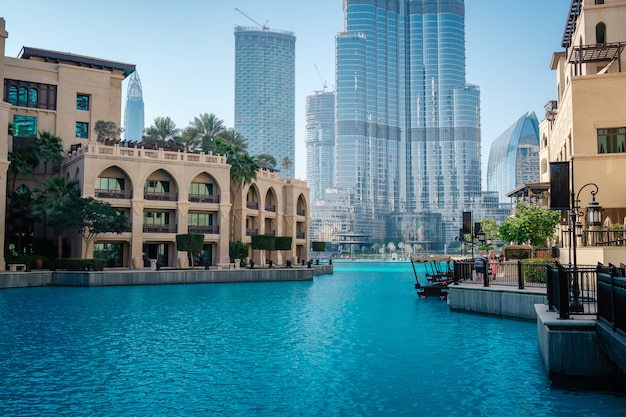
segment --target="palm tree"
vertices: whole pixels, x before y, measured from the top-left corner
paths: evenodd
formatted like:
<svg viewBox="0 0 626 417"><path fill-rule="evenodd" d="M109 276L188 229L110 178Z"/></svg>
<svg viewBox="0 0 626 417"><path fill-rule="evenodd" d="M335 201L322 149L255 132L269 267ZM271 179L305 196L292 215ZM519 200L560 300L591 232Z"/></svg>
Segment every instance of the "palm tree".
<svg viewBox="0 0 626 417"><path fill-rule="evenodd" d="M259 163L257 159L251 156L243 149L230 143L225 143L218 139L215 143L222 154L226 155L228 162L231 166L230 172L231 182L235 187L234 193L231 193L231 203L235 208L235 202L244 185L251 184L256 177L257 172L259 169ZM235 216L231 214L231 237L234 236Z"/></svg>
<svg viewBox="0 0 626 417"><path fill-rule="evenodd" d="M14 146L13 151L8 153L8 158L10 162L8 169L12 177L12 181L9 193L16 190L16 184L17 176L20 175L30 179L39 163L38 157L30 146Z"/></svg>
<svg viewBox="0 0 626 417"><path fill-rule="evenodd" d="M34 224L41 219L34 207L34 200L31 192L26 186L22 186L11 193L11 197L6 209L6 237L12 236L17 238L16 246L16 250L19 255L24 254L22 238L31 235L34 229Z"/></svg>
<svg viewBox="0 0 626 417"><path fill-rule="evenodd" d="M78 187L78 180L73 180L66 182L63 176L58 175L47 178L42 183L44 190L35 189L36 202L40 212L44 214L44 237L47 224L47 217L53 218L52 225L57 233L58 241L58 256L62 258L62 248L63 232L66 225L57 220L64 211L64 207L67 203L80 197L80 191Z"/></svg>
<svg viewBox="0 0 626 417"><path fill-rule="evenodd" d="M52 163L55 169L59 168L63 159L63 140L59 137L47 131L39 132L38 136L34 140L34 151L38 158L44 165L44 175L47 174L47 164Z"/></svg>
<svg viewBox="0 0 626 417"><path fill-rule="evenodd" d="M237 131L231 128L230 128L223 131L218 137L223 141L231 144L236 147L242 149L240 150L247 151L247 142L245 138Z"/></svg>
<svg viewBox="0 0 626 417"><path fill-rule="evenodd" d="M176 143L180 134L180 131L170 117L158 117L154 119L154 124L146 129L142 139L145 143L159 145L170 145Z"/></svg>
<svg viewBox="0 0 626 417"><path fill-rule="evenodd" d="M281 164L281 166L285 171L288 170L292 165L293 167L293 163L289 157L290 156L285 155L282 159Z"/></svg>
<svg viewBox="0 0 626 417"><path fill-rule="evenodd" d="M187 152L193 151L197 149L200 142L194 129L190 126L183 130L179 142L180 146Z"/></svg>
<svg viewBox="0 0 626 417"><path fill-rule="evenodd" d="M196 138L200 141L200 145L202 152L208 153L214 150L214 139L226 130L222 120L218 118L215 114L204 113L194 118L189 127L195 134Z"/></svg>

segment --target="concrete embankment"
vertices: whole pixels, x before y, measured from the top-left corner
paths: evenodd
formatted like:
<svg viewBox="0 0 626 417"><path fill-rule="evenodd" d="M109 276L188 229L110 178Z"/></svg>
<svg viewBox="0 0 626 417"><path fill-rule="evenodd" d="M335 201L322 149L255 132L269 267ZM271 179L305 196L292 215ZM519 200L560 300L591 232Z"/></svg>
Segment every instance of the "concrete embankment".
<svg viewBox="0 0 626 417"><path fill-rule="evenodd" d="M112 286L211 283L260 282L293 281L311 281L314 275L332 273L332 267L323 269L321 265L313 268L269 268L214 270L169 270L165 269L157 271L149 270L131 270L81 271L48 271L4 273L0 274L0 289L45 286Z"/></svg>
<svg viewBox="0 0 626 417"><path fill-rule="evenodd" d="M545 288L529 289L522 290L512 287L497 286L485 287L474 285L449 285L448 304L451 309L482 313L508 317L512 317L532 320L536 319L535 304L543 304L547 301Z"/></svg>

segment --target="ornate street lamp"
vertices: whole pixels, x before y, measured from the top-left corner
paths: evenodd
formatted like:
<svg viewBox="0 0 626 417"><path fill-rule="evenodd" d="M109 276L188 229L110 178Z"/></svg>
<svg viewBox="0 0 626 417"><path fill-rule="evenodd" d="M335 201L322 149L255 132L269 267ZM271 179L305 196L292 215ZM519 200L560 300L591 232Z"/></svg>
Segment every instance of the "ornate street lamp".
<svg viewBox="0 0 626 417"><path fill-rule="evenodd" d="M572 189L572 205L570 211L570 228L573 256L573 273L572 292L573 298L570 310L579 312L584 310L579 298L580 294L580 289L577 265L577 238L582 236L583 232L582 223L578 219L586 214L580 211L580 194L586 187L591 186L596 189L590 191L592 196L592 200L587 207L587 223L588 227L601 225L601 212L602 208L599 203L594 199L599 190L595 183L587 183L582 186L575 195Z"/></svg>

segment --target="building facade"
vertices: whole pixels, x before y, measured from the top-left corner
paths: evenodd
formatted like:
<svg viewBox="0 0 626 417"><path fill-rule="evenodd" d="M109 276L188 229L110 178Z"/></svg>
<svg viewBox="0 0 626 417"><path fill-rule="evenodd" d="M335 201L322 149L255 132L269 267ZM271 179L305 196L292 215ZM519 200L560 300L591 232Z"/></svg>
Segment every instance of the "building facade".
<svg viewBox="0 0 626 417"><path fill-rule="evenodd" d="M507 199L507 193L525 184L539 182L539 122L534 112L525 114L495 139L492 143L489 155L487 171L487 190L498 192L499 200L504 203Z"/></svg>
<svg viewBox="0 0 626 417"><path fill-rule="evenodd" d="M131 141L140 142L142 139L145 126L144 105L141 82L137 70L130 75L127 88L125 111L124 112L124 140Z"/></svg>
<svg viewBox="0 0 626 417"><path fill-rule="evenodd" d="M236 26L235 31L235 128L247 141L249 153L254 156L264 153L272 155L276 161L281 177L293 177L295 158L295 44L296 38L292 32ZM285 157L291 163L284 167Z"/></svg>
<svg viewBox="0 0 626 417"><path fill-rule="evenodd" d="M322 91L306 97L305 117L306 129L305 135L306 155L306 173L307 183L311 191L311 200L318 200L324 197L324 190L333 186L335 154L335 137L334 133L335 117L335 93Z"/></svg>
<svg viewBox="0 0 626 417"><path fill-rule="evenodd" d="M90 197L110 203L127 217L132 230L121 234L99 234L92 243L86 244L75 231L65 231L63 236L67 242L69 256L106 258L109 267L143 268L149 259L158 259L162 266L187 267L187 253L177 251L176 234L199 233L204 235L203 265L224 266L229 264L229 242L240 240L248 245L249 257L262 266L268 258L281 265L288 259L295 263L309 259L309 191L305 182L289 178L279 178L275 173L261 170L251 184L243 185L231 183L230 166L224 156L182 152L169 152L162 149L145 149L138 144L108 145L97 142L94 127L98 120L115 122L119 126L121 117L122 83L135 69L134 65L67 53L24 47L18 58L4 57L4 41L8 35L4 29L4 20L0 18L0 75L3 79L0 109L0 140L0 166L7 179L8 153L13 147L27 142L40 132L49 132L63 139L64 157L58 173L67 181L77 180L81 196ZM251 236L255 234L269 234L293 237L291 251L260 252L251 250ZM18 176L13 189L41 187L41 181L52 174L39 166L31 178ZM32 234L46 236L39 226L33 226ZM6 236L2 222L2 239L8 244L13 237ZM1 213L6 217L6 207L4 199L0 205ZM7 136L9 123L13 123L13 137Z"/></svg>
<svg viewBox="0 0 626 417"><path fill-rule="evenodd" d="M554 162L568 162L570 187L566 192L571 193L571 205L585 208L593 198L591 191L598 191L594 198L602 206L602 221L624 224L626 215L626 188L623 184L623 168L626 163L626 68L626 27L623 23L626 18L626 0L572 0L566 19L561 45L565 50L552 55L551 68L556 72L557 99L546 105L546 118L540 123L540 180L550 183L550 164ZM579 248L586 242L579 240L578 263L594 265L598 262L618 264L623 261L624 254L614 248ZM572 226L563 225L560 242L564 246L569 246L567 232ZM589 220L584 216L575 216L587 230ZM562 262L568 262L568 251L561 251ZM551 189L551 197L560 190Z"/></svg>
<svg viewBox="0 0 626 417"><path fill-rule="evenodd" d="M363 217L357 218L359 232L366 232L374 239L386 239L389 214L394 213L393 225L413 225L416 218L441 218L442 235L436 238L433 247L438 248L457 237L462 211L467 210L481 197L480 134L480 96L479 87L465 83L464 6L463 0L409 1L390 0L375 2L364 0L345 0L344 5L345 31L336 36L336 84L337 88L335 185L340 188L353 188ZM397 220L404 212L408 216L406 221ZM433 216L414 216L422 213L433 213Z"/></svg>

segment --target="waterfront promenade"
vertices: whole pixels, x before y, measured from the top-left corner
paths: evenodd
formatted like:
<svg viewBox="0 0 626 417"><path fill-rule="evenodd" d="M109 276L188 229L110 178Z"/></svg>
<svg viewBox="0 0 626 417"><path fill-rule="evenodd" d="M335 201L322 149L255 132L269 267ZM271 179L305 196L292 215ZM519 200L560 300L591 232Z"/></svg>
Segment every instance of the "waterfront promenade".
<svg viewBox="0 0 626 417"><path fill-rule="evenodd" d="M314 275L332 273L333 265L312 265L310 269L305 266L261 268L203 269L170 269L152 270L148 268L142 269L113 269L102 271L56 271L38 270L27 272L20 272L10 271L0 273L0 289L47 286L110 286L143 285L189 284L212 283L257 282L290 281L311 281Z"/></svg>

